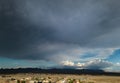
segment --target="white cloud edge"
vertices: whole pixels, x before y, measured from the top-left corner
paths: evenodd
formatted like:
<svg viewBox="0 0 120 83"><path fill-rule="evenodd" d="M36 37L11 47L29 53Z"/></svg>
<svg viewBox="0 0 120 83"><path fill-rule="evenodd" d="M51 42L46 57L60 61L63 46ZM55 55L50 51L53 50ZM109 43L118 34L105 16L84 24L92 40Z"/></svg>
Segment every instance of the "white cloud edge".
<svg viewBox="0 0 120 83"><path fill-rule="evenodd" d="M105 60L97 59L95 60L93 60L83 63L78 62L76 63L72 61L67 61L69 60L65 61L61 61L61 63L60 64L65 67L69 67L67 68L71 67L69 68L83 69L96 69L97 66L98 67L100 67L97 69L101 69L105 71L120 71L118 70L113 69L115 68L119 68L120 70L120 63L113 63ZM95 67L96 68L92 68L93 67Z"/></svg>

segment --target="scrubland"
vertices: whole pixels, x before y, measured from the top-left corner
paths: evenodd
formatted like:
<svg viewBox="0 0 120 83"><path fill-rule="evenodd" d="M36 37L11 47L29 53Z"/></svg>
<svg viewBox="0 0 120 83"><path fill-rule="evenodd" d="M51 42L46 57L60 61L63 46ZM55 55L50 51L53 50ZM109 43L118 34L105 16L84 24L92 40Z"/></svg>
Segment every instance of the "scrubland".
<svg viewBox="0 0 120 83"><path fill-rule="evenodd" d="M3 75L5 74L0 75L0 83L120 83L120 76L111 76L99 75L93 76L95 75L79 75L63 74L36 74L30 73L32 74L28 73L30 74L13 74Z"/></svg>

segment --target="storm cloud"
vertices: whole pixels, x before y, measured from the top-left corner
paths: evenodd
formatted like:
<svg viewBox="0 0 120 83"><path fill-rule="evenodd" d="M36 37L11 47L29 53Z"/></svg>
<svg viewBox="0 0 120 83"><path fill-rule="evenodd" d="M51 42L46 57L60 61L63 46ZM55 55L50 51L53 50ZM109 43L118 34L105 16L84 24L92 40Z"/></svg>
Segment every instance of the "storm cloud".
<svg viewBox="0 0 120 83"><path fill-rule="evenodd" d="M120 27L120 5L120 1L118 0L102 0L98 1L94 0L75 0L77 1L69 0L27 0L23 1L17 0L8 1L10 0L3 1L5 0L0 0L0 56L5 57L17 59L23 59L44 60L51 60L53 59L57 61L56 59L61 59L69 56L60 55L61 53L62 52L70 50L76 48L119 48L120 44L119 42L120 40L120 35L119 37L120 30L119 25ZM111 40L114 39L115 41Z"/></svg>

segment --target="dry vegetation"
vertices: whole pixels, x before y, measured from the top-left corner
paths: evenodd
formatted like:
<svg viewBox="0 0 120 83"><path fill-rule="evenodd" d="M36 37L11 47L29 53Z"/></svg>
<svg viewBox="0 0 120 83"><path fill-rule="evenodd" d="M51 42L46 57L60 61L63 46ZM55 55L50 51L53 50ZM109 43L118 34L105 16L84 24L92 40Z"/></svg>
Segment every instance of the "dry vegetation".
<svg viewBox="0 0 120 83"><path fill-rule="evenodd" d="M72 75L56 74L17 74L13 75L13 74L11 75L0 75L0 83L120 83L120 76L100 76L84 75Z"/></svg>

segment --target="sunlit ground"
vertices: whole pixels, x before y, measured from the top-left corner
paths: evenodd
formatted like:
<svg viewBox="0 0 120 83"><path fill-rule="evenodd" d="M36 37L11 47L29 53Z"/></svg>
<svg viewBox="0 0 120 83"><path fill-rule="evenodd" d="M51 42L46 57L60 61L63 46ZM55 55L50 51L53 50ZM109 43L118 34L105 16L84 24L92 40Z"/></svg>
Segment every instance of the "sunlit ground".
<svg viewBox="0 0 120 83"><path fill-rule="evenodd" d="M13 75L0 75L0 83L120 83L120 76L103 76L105 75L100 76L84 75L73 75L57 74L13 74L15 75L11 74Z"/></svg>

